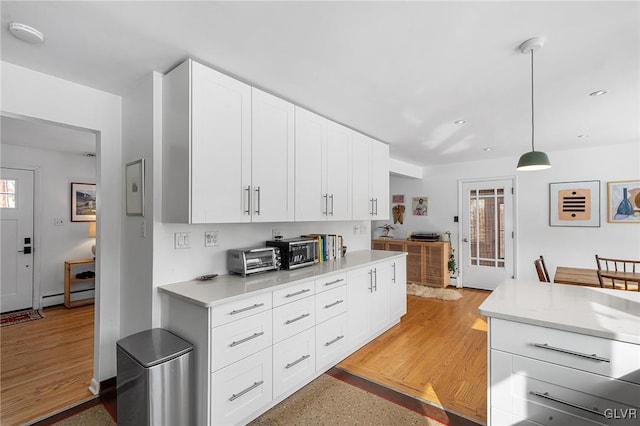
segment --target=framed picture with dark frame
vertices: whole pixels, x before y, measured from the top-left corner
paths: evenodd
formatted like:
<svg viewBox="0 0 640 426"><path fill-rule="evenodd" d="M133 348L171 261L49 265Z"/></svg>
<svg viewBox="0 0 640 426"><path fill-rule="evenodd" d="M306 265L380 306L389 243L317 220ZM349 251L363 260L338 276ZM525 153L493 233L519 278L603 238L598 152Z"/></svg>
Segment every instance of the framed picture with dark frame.
<svg viewBox="0 0 640 426"><path fill-rule="evenodd" d="M144 188L145 184L144 179L144 159L140 159L126 164L125 179L126 191L126 216L144 216Z"/></svg>
<svg viewBox="0 0 640 426"><path fill-rule="evenodd" d="M71 216L71 222L96 222L96 184L71 182L71 198L70 202Z"/></svg>
<svg viewBox="0 0 640 426"><path fill-rule="evenodd" d="M578 227L600 227L600 180L584 181L549 183L549 226L555 226Z"/></svg>

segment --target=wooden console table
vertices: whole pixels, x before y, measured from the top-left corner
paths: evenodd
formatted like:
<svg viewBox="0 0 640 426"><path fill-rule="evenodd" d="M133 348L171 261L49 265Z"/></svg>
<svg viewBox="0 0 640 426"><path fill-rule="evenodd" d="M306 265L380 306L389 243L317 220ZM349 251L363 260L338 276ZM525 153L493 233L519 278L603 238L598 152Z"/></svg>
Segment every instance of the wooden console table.
<svg viewBox="0 0 640 426"><path fill-rule="evenodd" d="M64 303L65 307L70 308L81 306L94 303L94 298L90 298L73 301L71 301L71 287L73 284L89 282L95 282L95 276L90 278L76 278L73 274L73 267L80 265L91 265L95 264L95 259L80 259L78 260L73 260L65 261L65 270L64 293Z"/></svg>
<svg viewBox="0 0 640 426"><path fill-rule="evenodd" d="M407 252L407 282L420 285L443 288L448 286L450 282L450 275L448 270L449 242L431 242L391 239L373 239L371 248L375 250L402 251Z"/></svg>

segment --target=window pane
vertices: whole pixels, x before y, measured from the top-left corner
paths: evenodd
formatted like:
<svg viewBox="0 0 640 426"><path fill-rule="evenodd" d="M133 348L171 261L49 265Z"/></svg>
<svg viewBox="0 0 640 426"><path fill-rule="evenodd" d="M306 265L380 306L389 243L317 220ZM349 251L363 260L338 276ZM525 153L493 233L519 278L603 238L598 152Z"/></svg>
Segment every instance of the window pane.
<svg viewBox="0 0 640 426"><path fill-rule="evenodd" d="M12 209L16 208L15 197L15 195L11 194L0 194L0 208L12 208Z"/></svg>
<svg viewBox="0 0 640 426"><path fill-rule="evenodd" d="M0 179L0 208L16 208L16 180L10 179Z"/></svg>

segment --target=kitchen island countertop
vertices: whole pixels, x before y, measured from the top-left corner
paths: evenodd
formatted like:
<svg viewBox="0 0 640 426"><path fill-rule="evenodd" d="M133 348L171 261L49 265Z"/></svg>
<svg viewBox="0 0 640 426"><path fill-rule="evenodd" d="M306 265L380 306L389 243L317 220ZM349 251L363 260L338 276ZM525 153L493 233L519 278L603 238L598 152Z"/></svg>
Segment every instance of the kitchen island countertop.
<svg viewBox="0 0 640 426"><path fill-rule="evenodd" d="M516 279L508 279L497 287L479 308L479 312L485 316L563 330L636 344L640 344L640 292L558 284Z"/></svg>

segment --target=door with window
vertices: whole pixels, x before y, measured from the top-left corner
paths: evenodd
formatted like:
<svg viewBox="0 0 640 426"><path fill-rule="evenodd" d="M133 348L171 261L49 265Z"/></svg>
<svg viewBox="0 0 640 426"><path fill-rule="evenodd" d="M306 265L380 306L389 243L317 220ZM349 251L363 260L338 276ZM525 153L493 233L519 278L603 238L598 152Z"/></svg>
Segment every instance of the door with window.
<svg viewBox="0 0 640 426"><path fill-rule="evenodd" d="M34 175L33 171L7 168L2 167L0 177L1 258L0 287L0 302L1 312L6 312L33 307L33 197Z"/></svg>
<svg viewBox="0 0 640 426"><path fill-rule="evenodd" d="M460 269L462 283L464 287L492 290L499 284L507 278L512 278L514 274L514 225L513 194L514 182L510 179L462 182L461 188L462 196L462 205Z"/></svg>

